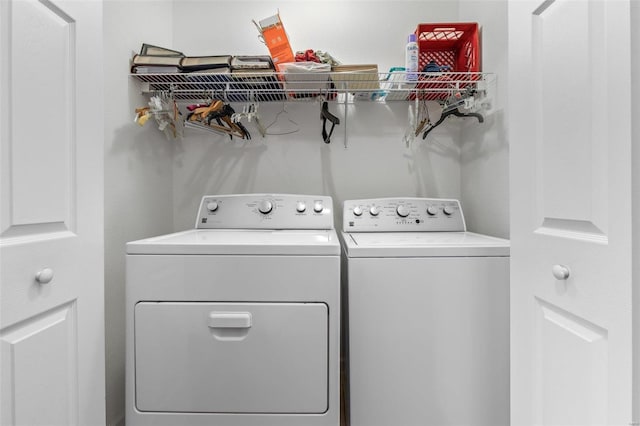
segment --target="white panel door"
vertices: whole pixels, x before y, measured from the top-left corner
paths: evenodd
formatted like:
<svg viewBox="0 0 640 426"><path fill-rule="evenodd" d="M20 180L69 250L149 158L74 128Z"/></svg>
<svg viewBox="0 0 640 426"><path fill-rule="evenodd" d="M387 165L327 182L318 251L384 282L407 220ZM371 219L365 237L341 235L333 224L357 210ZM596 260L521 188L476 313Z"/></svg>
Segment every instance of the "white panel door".
<svg viewBox="0 0 640 426"><path fill-rule="evenodd" d="M0 205L0 424L5 425L99 425L105 422L104 409L103 213L102 36L102 6L101 1L8 0L0 2L0 185L1 190Z"/></svg>
<svg viewBox="0 0 640 426"><path fill-rule="evenodd" d="M523 1L511 0L509 4L509 112L510 116L512 220L511 331L511 405L513 425L556 425L560 426L627 425L632 422L632 398L631 213L630 29L629 0L549 0Z"/></svg>

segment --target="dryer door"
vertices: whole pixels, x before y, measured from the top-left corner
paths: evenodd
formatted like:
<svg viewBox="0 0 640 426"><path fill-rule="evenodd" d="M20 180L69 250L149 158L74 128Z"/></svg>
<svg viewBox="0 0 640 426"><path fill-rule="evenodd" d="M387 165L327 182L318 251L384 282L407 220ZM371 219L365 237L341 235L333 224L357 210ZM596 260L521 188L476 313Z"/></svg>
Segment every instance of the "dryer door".
<svg viewBox="0 0 640 426"><path fill-rule="evenodd" d="M194 302L140 302L135 307L135 380L136 408L141 411L222 413L324 413L328 408L328 307L323 303L216 303Z"/></svg>

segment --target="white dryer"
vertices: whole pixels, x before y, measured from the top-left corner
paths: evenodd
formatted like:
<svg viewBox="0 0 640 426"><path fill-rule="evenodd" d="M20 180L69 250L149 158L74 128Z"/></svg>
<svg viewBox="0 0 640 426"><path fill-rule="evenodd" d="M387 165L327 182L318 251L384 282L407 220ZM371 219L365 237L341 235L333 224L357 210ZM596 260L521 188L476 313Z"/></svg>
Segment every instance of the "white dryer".
<svg viewBox="0 0 640 426"><path fill-rule="evenodd" d="M343 247L346 257L347 293L345 321L348 317L348 369L350 426L508 426L509 419L509 241L467 232L461 207L457 200L409 198L387 198L344 201Z"/></svg>
<svg viewBox="0 0 640 426"><path fill-rule="evenodd" d="M126 426L195 426L339 426L340 403L340 245L333 223L333 204L329 196L251 194L210 196L203 197L197 216L195 229L127 243L126 341L127 345L126 376Z"/></svg>

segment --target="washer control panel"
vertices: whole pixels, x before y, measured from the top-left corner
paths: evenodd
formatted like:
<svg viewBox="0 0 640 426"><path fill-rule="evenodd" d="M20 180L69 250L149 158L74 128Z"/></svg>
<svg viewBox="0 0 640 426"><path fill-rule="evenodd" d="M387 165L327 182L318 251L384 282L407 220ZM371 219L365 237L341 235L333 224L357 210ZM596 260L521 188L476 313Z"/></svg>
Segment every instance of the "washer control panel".
<svg viewBox="0 0 640 426"><path fill-rule="evenodd" d="M344 202L343 215L343 231L348 232L432 232L445 231L450 232L467 231L462 210L458 200L450 199L418 198L382 198L374 199L348 200Z"/></svg>
<svg viewBox="0 0 640 426"><path fill-rule="evenodd" d="M219 228L236 229L334 229L333 216L333 203L331 197L325 196L280 194L238 194L236 195L208 195L203 197L199 208L195 228L200 229L215 229Z"/></svg>

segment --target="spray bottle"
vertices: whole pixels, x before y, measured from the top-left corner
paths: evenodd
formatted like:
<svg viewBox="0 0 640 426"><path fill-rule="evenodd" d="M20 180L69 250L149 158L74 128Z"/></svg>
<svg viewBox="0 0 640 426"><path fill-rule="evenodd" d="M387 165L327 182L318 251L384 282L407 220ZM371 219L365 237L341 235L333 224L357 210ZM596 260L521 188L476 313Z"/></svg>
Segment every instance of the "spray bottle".
<svg viewBox="0 0 640 426"><path fill-rule="evenodd" d="M405 52L405 56L406 78L407 81L417 81L418 77L418 45L416 41L416 34L410 34L406 45Z"/></svg>

